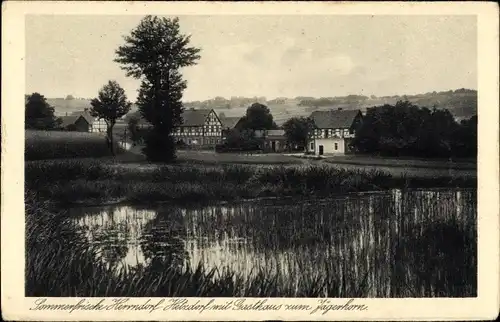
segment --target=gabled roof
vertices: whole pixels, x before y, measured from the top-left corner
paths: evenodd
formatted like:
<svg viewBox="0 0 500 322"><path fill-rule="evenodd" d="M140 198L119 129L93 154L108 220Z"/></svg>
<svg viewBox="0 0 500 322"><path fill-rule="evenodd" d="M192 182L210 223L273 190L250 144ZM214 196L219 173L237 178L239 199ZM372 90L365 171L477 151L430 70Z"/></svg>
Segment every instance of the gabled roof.
<svg viewBox="0 0 500 322"><path fill-rule="evenodd" d="M213 109L199 109L195 110L189 109L184 111L182 114L182 120L183 118L182 126L203 126L207 117L212 110Z"/></svg>
<svg viewBox="0 0 500 322"><path fill-rule="evenodd" d="M231 128L229 129L235 128L235 127L241 119L241 117L224 117L226 118L221 118L221 122L224 128Z"/></svg>
<svg viewBox="0 0 500 322"><path fill-rule="evenodd" d="M350 128L355 118L360 112L360 110L331 110L329 111L316 111L312 113L310 117L314 122L315 126L318 128Z"/></svg>
<svg viewBox="0 0 500 322"><path fill-rule="evenodd" d="M71 116L80 116L84 117L89 124L92 124L94 122L95 118L93 116L92 117L88 111L78 111L71 113L70 117Z"/></svg>
<svg viewBox="0 0 500 322"><path fill-rule="evenodd" d="M61 118L62 122L61 126L64 127L66 127L72 124L75 124L78 119L81 118L82 118L88 122L88 120L81 115L71 115L69 116L62 116Z"/></svg>

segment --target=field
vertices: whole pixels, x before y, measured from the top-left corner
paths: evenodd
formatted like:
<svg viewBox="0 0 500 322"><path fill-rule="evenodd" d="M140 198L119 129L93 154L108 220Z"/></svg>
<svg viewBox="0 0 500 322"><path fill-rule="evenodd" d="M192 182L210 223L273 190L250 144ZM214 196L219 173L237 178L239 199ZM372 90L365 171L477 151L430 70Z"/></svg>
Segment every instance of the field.
<svg viewBox="0 0 500 322"><path fill-rule="evenodd" d="M49 159L72 158L84 157L87 158L94 158L110 156L111 152L107 146L104 135L97 133L78 132L56 131L43 131L25 130L25 160L38 160ZM115 149L116 153L122 152L116 144Z"/></svg>

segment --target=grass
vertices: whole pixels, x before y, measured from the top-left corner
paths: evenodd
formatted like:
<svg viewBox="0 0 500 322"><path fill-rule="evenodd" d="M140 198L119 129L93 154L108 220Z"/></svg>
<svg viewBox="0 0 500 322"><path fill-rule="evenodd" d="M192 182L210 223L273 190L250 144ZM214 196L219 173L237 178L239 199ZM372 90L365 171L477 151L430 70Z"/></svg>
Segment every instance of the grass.
<svg viewBox="0 0 500 322"><path fill-rule="evenodd" d="M99 203L121 201L127 201L135 203L156 202L188 202L228 201L242 199L291 196L296 197L320 197L353 192L384 190L398 188L476 187L476 178L459 176L437 177L394 177L385 172L376 170L369 171L349 170L323 165L279 166L220 165L208 166L179 164L175 165L159 165L146 170L135 167L121 167L111 162L102 162L95 160L47 160L41 161L26 162L25 171L26 187L38 192L41 197L63 203Z"/></svg>
<svg viewBox="0 0 500 322"><path fill-rule="evenodd" d="M438 160L434 159L429 159L402 157L398 158L394 157L384 157L368 155L343 155L339 156L334 156L325 158L324 161L332 164L343 164L362 165L375 166L398 167L409 168L438 169L477 170L477 165L475 160L465 159L461 159L449 161L448 159L442 159Z"/></svg>
<svg viewBox="0 0 500 322"><path fill-rule="evenodd" d="M102 157L112 155L106 143L105 138L102 134L95 133L79 132L55 131L43 131L25 130L25 160L32 160L55 159L66 158L89 157ZM116 153L123 152L116 143L115 148Z"/></svg>

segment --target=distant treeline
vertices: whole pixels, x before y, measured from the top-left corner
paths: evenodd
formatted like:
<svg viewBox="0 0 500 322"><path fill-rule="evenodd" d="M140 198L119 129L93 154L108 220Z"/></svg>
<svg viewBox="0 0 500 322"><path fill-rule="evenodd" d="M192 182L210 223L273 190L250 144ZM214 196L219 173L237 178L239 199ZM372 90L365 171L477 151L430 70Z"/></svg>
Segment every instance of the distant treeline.
<svg viewBox="0 0 500 322"><path fill-rule="evenodd" d="M458 123L447 109L431 109L424 107L420 107L408 101L400 101L393 105L385 105L369 108L352 144L357 152L387 156L405 156L434 158L439 157L447 158L460 157L475 158L477 154L477 115Z"/></svg>
<svg viewBox="0 0 500 322"><path fill-rule="evenodd" d="M452 90L440 92L431 92L423 94L398 96L400 95L379 97L372 95L370 97L359 95L351 95L340 97L334 97L312 98L301 97L298 106L304 106L310 112L322 107L341 107L347 109L363 109L370 106L374 106L386 104L396 104L397 101L405 100L420 106L443 108L450 110L455 117L469 117L477 113L477 91L468 89L458 89L454 91Z"/></svg>

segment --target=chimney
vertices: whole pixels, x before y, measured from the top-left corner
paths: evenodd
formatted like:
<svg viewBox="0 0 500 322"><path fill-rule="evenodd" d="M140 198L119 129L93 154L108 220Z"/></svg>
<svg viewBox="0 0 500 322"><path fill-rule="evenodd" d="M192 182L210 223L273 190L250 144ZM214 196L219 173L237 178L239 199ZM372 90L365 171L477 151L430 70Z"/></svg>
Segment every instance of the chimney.
<svg viewBox="0 0 500 322"><path fill-rule="evenodd" d="M338 108L338 111L341 111L342 109L343 108Z"/></svg>

